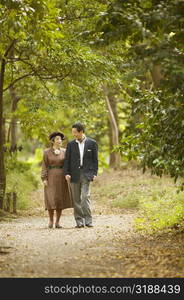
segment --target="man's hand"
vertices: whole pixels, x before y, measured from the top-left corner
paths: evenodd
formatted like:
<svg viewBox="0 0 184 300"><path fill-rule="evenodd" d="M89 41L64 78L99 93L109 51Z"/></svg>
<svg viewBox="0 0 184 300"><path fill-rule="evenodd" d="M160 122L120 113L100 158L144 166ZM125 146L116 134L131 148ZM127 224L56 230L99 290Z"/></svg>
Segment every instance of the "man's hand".
<svg viewBox="0 0 184 300"><path fill-rule="evenodd" d="M65 178L68 182L71 180L71 176L70 175L66 175Z"/></svg>
<svg viewBox="0 0 184 300"><path fill-rule="evenodd" d="M95 174L93 177L93 181L95 181L97 176Z"/></svg>

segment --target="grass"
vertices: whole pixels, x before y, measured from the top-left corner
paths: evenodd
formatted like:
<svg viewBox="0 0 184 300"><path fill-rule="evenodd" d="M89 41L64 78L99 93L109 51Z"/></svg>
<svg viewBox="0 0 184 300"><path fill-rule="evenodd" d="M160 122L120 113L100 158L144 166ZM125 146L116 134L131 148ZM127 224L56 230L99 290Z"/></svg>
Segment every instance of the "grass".
<svg viewBox="0 0 184 300"><path fill-rule="evenodd" d="M162 230L171 228L177 225L178 226L182 221L184 217L184 192L180 192L178 195L175 190L170 190L163 195L158 194L156 199L152 197L148 198L146 202L144 197L139 204L140 208L140 218L137 218L136 223L136 227L140 230L144 230L147 225L147 231L152 232L157 232L158 230Z"/></svg>
<svg viewBox="0 0 184 300"><path fill-rule="evenodd" d="M9 212L3 211L5 210L0 209L0 222L3 221L11 221L17 218L18 216L15 214Z"/></svg>
<svg viewBox="0 0 184 300"><path fill-rule="evenodd" d="M126 208L124 209L129 208L134 208L138 207L139 203L139 197L137 193L136 194L132 194L125 196L127 197L122 197L120 194L117 198L117 199L114 200L112 204L113 207Z"/></svg>
<svg viewBox="0 0 184 300"><path fill-rule="evenodd" d="M134 168L134 169L119 170L119 171L110 170L100 175L98 180L93 189L95 195L95 199L102 204L107 206L109 210L117 209L121 210L135 210L138 214L135 225L138 230L153 232L158 232L159 230L163 230L171 228L175 226L180 226L184 218L184 192L177 193L178 187L170 177L166 176L161 178L154 176L147 172L143 175L142 171Z"/></svg>
<svg viewBox="0 0 184 300"><path fill-rule="evenodd" d="M149 172L143 174L142 171L134 167L120 170L116 170L110 169L99 175L96 180L91 186L92 192L92 196L100 210L100 213L105 213L105 211L112 213L123 213L129 211L137 212L137 216L135 223L137 230L153 233L162 230L169 230L174 227L183 228L184 212L184 192L177 193L178 187L170 177L166 176L160 178L156 176L152 176ZM18 209L20 212L25 210L29 211L30 209L34 210L34 207L42 206L42 194L35 190L35 186L31 176L28 176L26 181L21 173L17 178L18 188L19 186L18 193L19 198L18 203ZM38 170L34 170L33 173L38 175ZM12 182L15 177L13 173L12 178ZM42 190L42 186L36 187ZM0 213L0 219L3 217ZM34 189L35 193L31 193Z"/></svg>

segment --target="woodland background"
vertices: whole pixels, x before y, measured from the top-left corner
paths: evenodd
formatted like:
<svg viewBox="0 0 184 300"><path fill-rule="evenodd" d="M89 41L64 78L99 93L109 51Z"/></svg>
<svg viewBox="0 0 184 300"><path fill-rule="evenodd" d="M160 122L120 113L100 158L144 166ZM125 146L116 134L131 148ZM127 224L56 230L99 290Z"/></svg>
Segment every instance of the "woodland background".
<svg viewBox="0 0 184 300"><path fill-rule="evenodd" d="M31 193L39 188L40 182L40 167L43 149L48 146L48 134L58 129L65 133L66 138L64 147L71 138L71 125L78 120L86 124L86 134L96 140L99 145L99 175L109 170L121 170L131 166L132 170L139 169L157 176L159 183L161 177L166 178L164 191L158 185L154 192L142 195L133 189L128 201L128 194L117 201L120 207L127 196L127 206L138 206L141 198L141 210L146 213L139 221L140 228L144 227L145 217L149 220L153 228L164 228L182 226L184 211L183 179L184 175L184 17L184 0L178 0L112 0L38 0L0 0L0 207L2 217L7 213L15 214L29 207ZM122 186L120 176L118 189Z"/></svg>

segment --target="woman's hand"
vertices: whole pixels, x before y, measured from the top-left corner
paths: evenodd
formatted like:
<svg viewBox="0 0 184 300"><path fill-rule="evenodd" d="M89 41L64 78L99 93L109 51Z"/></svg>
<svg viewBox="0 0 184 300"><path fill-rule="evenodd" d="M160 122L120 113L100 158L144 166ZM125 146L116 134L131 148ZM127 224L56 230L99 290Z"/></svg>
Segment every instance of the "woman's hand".
<svg viewBox="0 0 184 300"><path fill-rule="evenodd" d="M48 185L48 181L46 180L43 181L44 186L47 186Z"/></svg>

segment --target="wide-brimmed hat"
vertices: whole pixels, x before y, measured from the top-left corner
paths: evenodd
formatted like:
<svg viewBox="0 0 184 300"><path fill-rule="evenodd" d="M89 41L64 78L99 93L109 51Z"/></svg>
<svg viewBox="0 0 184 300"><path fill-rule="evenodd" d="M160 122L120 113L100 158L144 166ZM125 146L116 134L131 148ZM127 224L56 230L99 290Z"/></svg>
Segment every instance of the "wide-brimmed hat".
<svg viewBox="0 0 184 300"><path fill-rule="evenodd" d="M52 140L54 137L59 136L60 136L63 141L65 138L64 134L61 132L54 132L49 135L49 140Z"/></svg>

